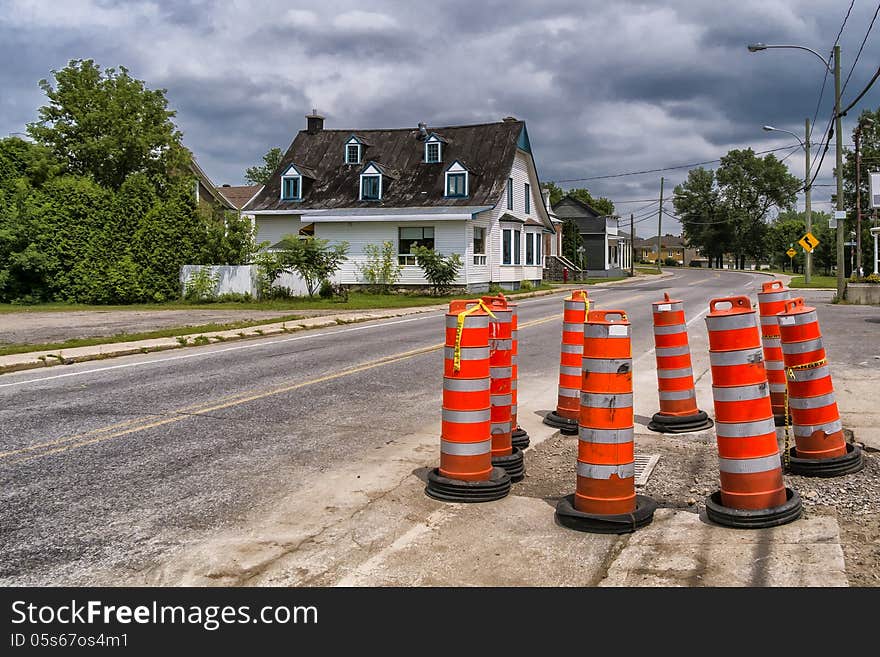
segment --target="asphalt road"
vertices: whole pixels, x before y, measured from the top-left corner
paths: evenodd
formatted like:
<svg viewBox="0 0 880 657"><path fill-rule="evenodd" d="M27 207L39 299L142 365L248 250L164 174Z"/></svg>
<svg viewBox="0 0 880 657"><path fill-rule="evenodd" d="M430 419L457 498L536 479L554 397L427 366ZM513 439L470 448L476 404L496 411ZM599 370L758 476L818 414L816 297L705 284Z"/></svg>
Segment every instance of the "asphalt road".
<svg viewBox="0 0 880 657"><path fill-rule="evenodd" d="M0 583L7 585L109 585L125 582L157 564L174 558L175 551L220 529L242 528L311 476L362 458L371 451L438 418L441 392L443 315L433 313L227 345L219 344L168 353L149 354L0 376ZM755 294L765 275L685 269L663 279L642 279L590 291L599 308L626 310L633 324L634 356L653 348L649 303L660 300L664 291L684 301L688 319L694 320L707 310L708 298L738 293ZM562 295L553 295L520 302L520 390L553 374L558 366ZM704 323L695 320L690 330L705 333ZM551 410L520 407L520 414Z"/></svg>

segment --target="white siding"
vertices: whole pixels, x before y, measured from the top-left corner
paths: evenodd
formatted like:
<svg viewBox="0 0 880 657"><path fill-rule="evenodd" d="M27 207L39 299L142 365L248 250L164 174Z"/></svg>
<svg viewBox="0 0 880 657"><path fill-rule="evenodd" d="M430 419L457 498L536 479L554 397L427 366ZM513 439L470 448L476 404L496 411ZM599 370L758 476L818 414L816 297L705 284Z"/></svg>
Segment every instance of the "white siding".
<svg viewBox="0 0 880 657"><path fill-rule="evenodd" d="M292 234L296 235L303 226L298 215L256 215L256 220L257 234L256 239L257 243L264 241L268 241L270 246L280 241L286 235Z"/></svg>
<svg viewBox="0 0 880 657"><path fill-rule="evenodd" d="M468 226L466 230L467 246L466 262L469 264L468 273L470 283L489 283L493 258L500 259L500 252L495 249L492 234L492 220L495 210L480 212L473 221L467 222ZM473 230L474 226L486 228L485 241L486 265L473 265ZM494 226L497 230L497 221Z"/></svg>
<svg viewBox="0 0 880 657"><path fill-rule="evenodd" d="M398 245L398 226L432 226L434 230L434 250L445 255L456 253L461 255L464 263L455 282L458 285L465 285L466 262L465 257L468 250L472 251L472 244L468 245L465 240L466 226L471 222L459 221L438 221L427 218L424 222L365 222L315 223L315 236L336 243L345 241L349 243L348 257L335 278L335 282L346 284L356 284L363 283L362 276L356 265L366 263L364 246L371 243L381 247L382 241L391 240L396 249ZM403 266L398 283L402 285L422 285L427 284L420 266Z"/></svg>

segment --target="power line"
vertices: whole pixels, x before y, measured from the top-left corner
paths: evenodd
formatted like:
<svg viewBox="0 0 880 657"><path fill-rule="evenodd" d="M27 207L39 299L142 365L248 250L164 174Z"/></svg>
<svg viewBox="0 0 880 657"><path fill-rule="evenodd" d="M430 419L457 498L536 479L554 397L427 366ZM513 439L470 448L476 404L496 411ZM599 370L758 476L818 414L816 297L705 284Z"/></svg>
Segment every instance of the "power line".
<svg viewBox="0 0 880 657"><path fill-rule="evenodd" d="M880 76L880 66L873 76L866 86L850 104L845 109L840 112L841 116L845 116L867 92L873 85Z"/></svg>
<svg viewBox="0 0 880 657"><path fill-rule="evenodd" d="M563 183L588 181L592 180L605 179L660 172L664 171L695 167L720 162L721 158L711 160L687 164L670 166L653 169L595 176L573 179L552 180L546 182L552 182L556 184ZM791 144L785 146L756 152L754 153L758 155L770 153L791 148Z"/></svg>
<svg viewBox="0 0 880 657"><path fill-rule="evenodd" d="M842 87L841 94L845 91L847 85L859 59L875 21L880 11L880 2L878 4L873 17L869 25L864 38L854 60L851 68Z"/></svg>

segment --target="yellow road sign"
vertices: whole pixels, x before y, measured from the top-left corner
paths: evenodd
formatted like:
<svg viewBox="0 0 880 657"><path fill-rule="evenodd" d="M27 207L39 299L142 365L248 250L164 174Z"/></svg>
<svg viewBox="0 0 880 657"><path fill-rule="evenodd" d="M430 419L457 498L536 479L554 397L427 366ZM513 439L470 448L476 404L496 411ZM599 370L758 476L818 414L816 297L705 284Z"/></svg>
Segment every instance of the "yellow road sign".
<svg viewBox="0 0 880 657"><path fill-rule="evenodd" d="M811 232L807 232L798 242L807 252L811 252L819 245L819 241Z"/></svg>
<svg viewBox="0 0 880 657"><path fill-rule="evenodd" d="M793 248L789 248L786 252L789 258L793 258L797 253Z"/></svg>

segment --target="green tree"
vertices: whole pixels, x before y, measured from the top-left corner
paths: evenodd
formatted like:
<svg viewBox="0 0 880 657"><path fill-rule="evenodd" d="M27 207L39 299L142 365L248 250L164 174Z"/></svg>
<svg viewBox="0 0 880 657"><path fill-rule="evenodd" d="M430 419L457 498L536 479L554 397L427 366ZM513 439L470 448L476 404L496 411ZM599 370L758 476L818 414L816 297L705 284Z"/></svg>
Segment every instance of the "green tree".
<svg viewBox="0 0 880 657"><path fill-rule="evenodd" d="M790 264L796 274L804 265L804 251L796 242L803 236L805 229L805 214L787 211L778 215L768 227L766 239L766 245L770 262L785 271L786 267ZM794 248L796 255L790 259L786 252L790 248Z"/></svg>
<svg viewBox="0 0 880 657"><path fill-rule="evenodd" d="M268 183L272 175L280 164L283 154L280 148L272 147L263 157L264 164L247 168L244 176L246 181L250 184L260 184L264 185Z"/></svg>
<svg viewBox="0 0 880 657"><path fill-rule="evenodd" d="M313 297L323 281L329 280L347 258L348 241L330 245L329 240L320 239L313 236L302 238L292 234L284 236L281 241L282 261L284 265L284 270L298 273L304 279L309 297Z"/></svg>
<svg viewBox="0 0 880 657"><path fill-rule="evenodd" d="M562 255L570 261L580 268L584 268L580 258L579 249L583 244L578 223L572 218L566 218L563 222L562 229L563 233L562 242Z"/></svg>
<svg viewBox="0 0 880 657"><path fill-rule="evenodd" d="M696 247L708 257L710 266L721 267L724 254L731 248L731 237L727 228L727 209L723 204L720 192L715 184L715 176L713 171L700 168L696 168L689 171L686 181L676 187L674 191L673 203L676 213L682 224L684 237L690 245Z"/></svg>
<svg viewBox="0 0 880 657"><path fill-rule="evenodd" d="M461 256L456 253L447 256L437 253L432 249L422 246L418 246L413 249L418 264L422 269L426 278L432 286L434 294L440 296L449 290L457 277L462 264Z"/></svg>
<svg viewBox="0 0 880 657"><path fill-rule="evenodd" d="M52 71L55 81L54 86L44 79L39 82L49 102L38 110L39 120L28 125L28 132L33 139L47 147L74 174L90 176L99 184L115 190L120 188L129 175L140 171L163 178L171 171L184 169L189 157L180 142L181 134L172 121L175 112L169 110L164 89L149 90L144 82L131 77L125 67L102 69L92 59L70 61L64 69Z"/></svg>
<svg viewBox="0 0 880 657"><path fill-rule="evenodd" d="M587 188L575 188L565 191L553 182L542 183L542 188L550 191L550 202L552 206L559 202L566 195L574 197L589 205L602 215L614 215L614 205L612 201L606 197L594 197Z"/></svg>
<svg viewBox="0 0 880 657"><path fill-rule="evenodd" d="M225 211L220 207L212 205L210 209L199 208L198 213L205 226L205 236L198 259L198 264L235 265L242 265L250 263L257 250L255 238L255 227L248 218L231 211Z"/></svg>
<svg viewBox="0 0 880 657"><path fill-rule="evenodd" d="M867 109L861 112L856 125L861 124L859 153L861 162L860 188L860 204L862 216L861 229L862 264L867 274L873 271L873 240L869 230L876 220L877 212L870 209L869 183L869 172L880 169L880 108L873 110ZM854 149L845 148L843 172L844 186L844 203L847 210L846 231L847 241L849 241L849 233L856 230L856 161ZM855 140L855 126L852 133L853 143ZM836 192L832 197L832 201L836 202Z"/></svg>

